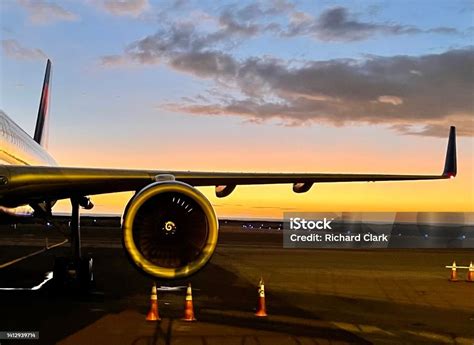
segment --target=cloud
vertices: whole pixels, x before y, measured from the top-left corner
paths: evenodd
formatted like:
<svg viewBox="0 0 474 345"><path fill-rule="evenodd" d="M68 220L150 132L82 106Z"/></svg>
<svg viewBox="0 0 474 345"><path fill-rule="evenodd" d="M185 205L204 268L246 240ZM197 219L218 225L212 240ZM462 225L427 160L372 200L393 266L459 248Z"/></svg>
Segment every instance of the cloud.
<svg viewBox="0 0 474 345"><path fill-rule="evenodd" d="M448 34L457 34L459 33L457 29L450 27L438 27L430 29L424 31L429 33Z"/></svg>
<svg viewBox="0 0 474 345"><path fill-rule="evenodd" d="M191 73L201 77L231 78L235 75L238 65L234 59L228 54L217 52L194 52L186 54L186 53L174 56L170 61L170 65L175 69Z"/></svg>
<svg viewBox="0 0 474 345"><path fill-rule="evenodd" d="M55 3L42 0L17 0L18 4L25 8L28 13L30 22L37 24L48 24L63 21L77 21L79 18L79 16L67 10Z"/></svg>
<svg viewBox="0 0 474 345"><path fill-rule="evenodd" d="M262 3L258 3L258 2L250 4L241 8L237 8L234 6L229 6L226 10L227 12L232 11L236 17L240 20L245 21L250 21L254 20L261 19L266 16L273 16L288 13L294 10L295 6L294 4L284 0L276 0L266 5L270 6L262 6Z"/></svg>
<svg viewBox="0 0 474 345"><path fill-rule="evenodd" d="M286 125L293 126L322 123L338 126L349 124L375 124L386 125L402 133L435 136L444 135L448 125L457 124L461 127L460 135L473 135L474 105L472 94L474 87L474 49L469 48L416 57L404 56L382 57L372 56L363 61L345 60L311 61L293 68L284 61L254 58L240 61L222 53L209 52L199 57L199 63L181 65L169 64L174 68L202 77L221 79L239 91L241 96L222 98L216 102L171 103L165 105L170 110L197 115L238 116L254 123L276 120ZM424 130L416 132L412 130L412 125L425 126ZM193 61L195 53L185 53L186 61ZM224 59L227 63L220 66L214 62ZM183 59L179 55L170 60ZM421 74L412 74L413 69Z"/></svg>
<svg viewBox="0 0 474 345"><path fill-rule="evenodd" d="M117 16L128 16L137 17L144 12L150 7L148 0L100 0L98 1L92 1L93 4L99 7L108 13Z"/></svg>
<svg viewBox="0 0 474 345"><path fill-rule="evenodd" d="M167 61L178 69L189 70L194 68L190 65L196 65L195 71L201 66L202 74L207 75L215 70L219 73L225 69L231 67L231 60L221 53L208 51L209 47L219 47L223 49L230 49L236 45L238 41L256 34L261 29L251 24L240 24L233 16L226 12L219 15L219 28L211 32L200 32L193 23L189 22L174 23L165 29L160 30L154 34L133 42L127 46L123 55L107 56L101 57L101 65L106 66L119 65L126 61L134 61L141 64L157 64Z"/></svg>
<svg viewBox="0 0 474 345"><path fill-rule="evenodd" d="M277 0L266 5L256 3L241 7L237 5L230 5L222 7L216 15L201 11L193 11L182 17L174 17L171 21L165 13L159 13L160 27L155 34L150 35L139 41L133 43L128 47L128 51L135 49L142 52L143 61L147 64L150 60L146 56L146 51L154 51L151 60L157 60L158 50L164 53L174 50L191 50L196 51L213 47L219 47L228 50L235 47L245 40L269 32L275 32L279 30L279 25L270 21L265 22L265 18L270 18L291 9L293 5L288 3L284 0Z"/></svg>
<svg viewBox="0 0 474 345"><path fill-rule="evenodd" d="M2 49L5 55L13 59L20 60L43 60L47 58L47 56L41 49L35 48L28 48L23 46L15 40L11 39L1 40Z"/></svg>
<svg viewBox="0 0 474 345"><path fill-rule="evenodd" d="M219 19L219 23L222 28L221 30L228 35L255 36L260 30L260 26L249 21L245 22L239 22L234 16L231 12L225 12L220 15Z"/></svg>
<svg viewBox="0 0 474 345"><path fill-rule="evenodd" d="M172 55L213 50L230 51L246 40L269 33L287 37L307 35L326 41L353 41L366 39L376 34L382 33L394 35L410 34L426 32L447 33L457 32L456 29L445 27L435 28L424 31L414 26L391 24L366 23L356 20L343 6L324 10L317 19L304 12L297 11L294 5L283 0L273 2L273 7L260 3L254 3L243 7L236 5L224 6L216 16L201 11L188 14L185 18L176 18L170 22L168 17L159 15L161 24L156 33L131 43L126 50L126 55L140 63L149 64L159 63ZM139 0L127 3L127 9L141 10L148 5L147 1ZM123 5L123 1L102 0L99 4L103 7L106 5L119 4ZM275 16L283 16L290 19L287 27L280 21L274 22ZM112 64L105 58L102 63L105 67Z"/></svg>
<svg viewBox="0 0 474 345"><path fill-rule="evenodd" d="M458 136L474 136L474 126L473 115L472 114L458 114L439 120L434 120L429 123L422 126L421 130L415 125L404 124L394 125L391 128L406 135L428 136L445 138L449 127L454 124L457 126L456 131Z"/></svg>
<svg viewBox="0 0 474 345"><path fill-rule="evenodd" d="M290 17L290 23L286 31L282 31L282 35L288 37L306 35L312 36L321 41L338 41L347 42L364 40L376 35L401 35L427 33L448 34L458 34L457 30L450 27L441 27L424 30L412 25L407 25L380 23L373 23L360 21L344 7L334 7L323 11L317 18L303 12L294 12Z"/></svg>
<svg viewBox="0 0 474 345"><path fill-rule="evenodd" d="M403 104L403 100L399 97L387 95L382 95L384 96L379 96L377 99L378 102L383 103L395 105L399 105Z"/></svg>
<svg viewBox="0 0 474 345"><path fill-rule="evenodd" d="M109 55L101 57L101 65L103 66L110 67L121 66L126 64L130 61L124 56L120 55Z"/></svg>
<svg viewBox="0 0 474 345"><path fill-rule="evenodd" d="M101 57L102 66L114 66L132 63L140 65L165 65L173 69L196 77L214 80L218 91L211 93L205 99L200 94L191 99L164 105L170 110L196 115L238 116L249 122L258 123L270 120L275 120L285 125L294 126L322 123L338 126L349 124L376 124L385 125L401 133L436 136L444 128L457 123L464 127L459 135L474 135L474 128L466 123L473 120L474 110L472 94L474 87L474 48L453 49L440 54L430 54L419 56L366 56L362 59L335 59L323 61L294 61L265 56L238 59L232 53L232 48L244 40L276 28L252 20L263 13L271 17L267 9L253 5L242 8L225 7L219 14L215 30L204 30L192 22L173 23L162 28L157 32L129 44L121 54ZM376 33L404 34L421 32L419 28L389 24L364 23L350 17L344 8L328 9L315 21L306 14L291 9L290 26L305 28L308 22L314 22L316 26L308 32L323 39L338 40L354 40L365 39Z"/></svg>

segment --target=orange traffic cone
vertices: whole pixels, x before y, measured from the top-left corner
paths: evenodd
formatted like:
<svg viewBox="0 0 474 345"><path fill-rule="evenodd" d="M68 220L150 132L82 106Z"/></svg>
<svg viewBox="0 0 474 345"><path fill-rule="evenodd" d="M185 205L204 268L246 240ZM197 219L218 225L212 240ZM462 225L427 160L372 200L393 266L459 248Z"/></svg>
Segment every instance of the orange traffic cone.
<svg viewBox="0 0 474 345"><path fill-rule="evenodd" d="M192 294L192 290L191 283L189 283L187 289L186 293L185 306L184 316L182 320L185 321L196 321L196 319L194 315L193 303Z"/></svg>
<svg viewBox="0 0 474 345"><path fill-rule="evenodd" d="M474 282L474 266L472 261L471 261L469 266L467 275L466 282Z"/></svg>
<svg viewBox="0 0 474 345"><path fill-rule="evenodd" d="M150 309L146 317L147 322L148 321L156 321L161 320L160 315L159 317L158 306L157 293L156 284L154 283L152 288L150 300Z"/></svg>
<svg viewBox="0 0 474 345"><path fill-rule="evenodd" d="M255 315L259 317L266 317L267 315L266 311L265 296L264 283L262 278L261 277L259 284L258 292L259 296L258 303L258 307L256 312Z"/></svg>
<svg viewBox="0 0 474 345"><path fill-rule="evenodd" d="M459 281L457 277L457 268L456 263L454 260L453 263L451 267L451 273L449 281L453 282L457 282Z"/></svg>

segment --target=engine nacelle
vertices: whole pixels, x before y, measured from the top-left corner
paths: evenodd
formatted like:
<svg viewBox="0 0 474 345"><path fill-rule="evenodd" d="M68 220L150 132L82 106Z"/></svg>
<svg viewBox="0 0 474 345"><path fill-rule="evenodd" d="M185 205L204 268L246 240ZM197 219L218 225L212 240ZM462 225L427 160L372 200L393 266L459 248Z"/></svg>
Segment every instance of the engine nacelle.
<svg viewBox="0 0 474 345"><path fill-rule="evenodd" d="M123 239L124 246L132 262L142 271L157 278L173 279L184 278L198 271L209 261L216 247L218 235L218 221L212 205L202 193L188 184L176 181L152 183L137 193L129 202L125 210L122 221Z"/></svg>

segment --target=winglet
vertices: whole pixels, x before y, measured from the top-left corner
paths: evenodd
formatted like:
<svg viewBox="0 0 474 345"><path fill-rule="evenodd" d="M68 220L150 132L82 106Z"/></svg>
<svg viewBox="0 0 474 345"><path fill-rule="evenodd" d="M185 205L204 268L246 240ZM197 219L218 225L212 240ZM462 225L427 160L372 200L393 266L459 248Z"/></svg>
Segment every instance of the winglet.
<svg viewBox="0 0 474 345"><path fill-rule="evenodd" d="M44 80L40 102L36 124L34 135L34 140L42 146L46 146L47 140L47 134L48 112L49 107L50 87L51 60L47 60L45 75Z"/></svg>
<svg viewBox="0 0 474 345"><path fill-rule="evenodd" d="M456 130L454 126L450 127L449 137L446 156L445 160L445 164L443 174L444 177L448 178L452 178L456 176L457 172L456 146Z"/></svg>

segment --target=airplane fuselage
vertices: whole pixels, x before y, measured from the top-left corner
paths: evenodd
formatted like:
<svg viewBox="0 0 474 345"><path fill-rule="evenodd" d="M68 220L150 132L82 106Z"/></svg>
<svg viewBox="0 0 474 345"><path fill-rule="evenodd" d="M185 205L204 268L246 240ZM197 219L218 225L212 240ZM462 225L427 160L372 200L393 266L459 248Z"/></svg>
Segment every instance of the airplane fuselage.
<svg viewBox="0 0 474 345"><path fill-rule="evenodd" d="M57 164L53 157L29 135L3 112L0 109L0 165L24 165L47 166L56 166Z"/></svg>
<svg viewBox="0 0 474 345"><path fill-rule="evenodd" d="M24 165L47 166L58 166L53 157L29 135L23 130L0 109L0 176L3 176L3 166L8 165ZM31 207L25 206L11 208L0 205L0 218L2 215L28 215L32 213Z"/></svg>

